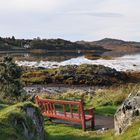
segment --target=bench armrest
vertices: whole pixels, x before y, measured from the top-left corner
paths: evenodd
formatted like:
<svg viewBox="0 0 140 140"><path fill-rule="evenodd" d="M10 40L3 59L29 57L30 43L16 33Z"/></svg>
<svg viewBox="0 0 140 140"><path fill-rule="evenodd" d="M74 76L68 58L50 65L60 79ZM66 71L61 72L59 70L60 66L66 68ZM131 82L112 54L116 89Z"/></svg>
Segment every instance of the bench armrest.
<svg viewBox="0 0 140 140"><path fill-rule="evenodd" d="M95 108L94 107L84 110L84 112L89 112L90 115L93 115L94 113Z"/></svg>
<svg viewBox="0 0 140 140"><path fill-rule="evenodd" d="M94 112L95 108L93 107L83 110L85 111L89 111L93 110Z"/></svg>

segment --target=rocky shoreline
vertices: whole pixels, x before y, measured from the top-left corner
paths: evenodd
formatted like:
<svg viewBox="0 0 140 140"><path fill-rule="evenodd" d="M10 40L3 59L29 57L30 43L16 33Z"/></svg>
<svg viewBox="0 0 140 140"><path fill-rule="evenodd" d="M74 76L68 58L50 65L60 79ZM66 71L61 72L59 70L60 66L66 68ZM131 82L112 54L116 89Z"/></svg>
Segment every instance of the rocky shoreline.
<svg viewBox="0 0 140 140"><path fill-rule="evenodd" d="M26 85L41 84L55 84L74 85L79 85L98 86L109 86L115 84L121 84L127 81L128 79L128 75L127 77L126 73L117 71L114 69L100 65L91 65L83 64L85 65L76 66L78 65L73 65L63 66L59 68L49 69L31 69L27 71L26 69L24 73L22 76L22 80Z"/></svg>
<svg viewBox="0 0 140 140"><path fill-rule="evenodd" d="M87 86L75 85L71 85L55 84L41 85L43 84L39 85L31 85L24 87L24 90L29 94L34 95L38 94L37 95L41 94L40 95L45 93L46 95L46 93L50 95L51 95L64 92L71 91L71 90L75 91L79 90L77 91L90 92L88 93L93 92L94 92L98 89L100 89L104 87L94 86Z"/></svg>

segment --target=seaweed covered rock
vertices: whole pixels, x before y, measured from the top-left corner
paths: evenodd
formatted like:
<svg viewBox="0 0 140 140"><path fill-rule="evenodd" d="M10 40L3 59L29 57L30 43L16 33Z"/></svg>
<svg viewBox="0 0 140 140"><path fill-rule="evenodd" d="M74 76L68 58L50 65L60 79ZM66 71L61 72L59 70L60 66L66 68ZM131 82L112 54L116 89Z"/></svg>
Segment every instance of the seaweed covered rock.
<svg viewBox="0 0 140 140"><path fill-rule="evenodd" d="M39 74L41 73L43 74L44 72L43 78L46 79L46 82L44 80L44 83L52 83L60 84L79 85L83 84L90 85L112 85L113 83L117 83L124 82L128 79L127 75L123 72L119 72L114 69L100 65L89 65L85 64L80 66L74 65L62 66L58 68L54 69L49 69L42 71L36 70L38 71L29 72L24 74L22 78L24 82L29 83L37 84L40 81L34 81L33 83L33 79L35 79L40 78ZM48 77L52 79L48 81Z"/></svg>
<svg viewBox="0 0 140 140"><path fill-rule="evenodd" d="M112 85L110 84L121 82L126 80L127 78L126 74L122 72L119 72L114 69L100 65L88 65L84 64L86 65L75 66L77 65L72 65L60 67L61 68L57 69L56 74L54 76L55 83L72 84L79 84L96 85Z"/></svg>
<svg viewBox="0 0 140 140"><path fill-rule="evenodd" d="M39 110L35 105L30 102L24 102L26 103L21 103L14 105L12 105L1 110L0 111L0 139L9 140L43 140L45 139L44 124L43 118Z"/></svg>

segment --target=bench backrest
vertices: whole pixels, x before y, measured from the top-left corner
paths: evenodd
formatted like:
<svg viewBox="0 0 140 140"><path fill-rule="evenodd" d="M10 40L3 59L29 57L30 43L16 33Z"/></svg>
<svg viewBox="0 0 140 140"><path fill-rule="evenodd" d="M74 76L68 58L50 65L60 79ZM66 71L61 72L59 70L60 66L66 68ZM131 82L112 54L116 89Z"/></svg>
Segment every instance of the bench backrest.
<svg viewBox="0 0 140 140"><path fill-rule="evenodd" d="M66 118L70 119L71 117L71 120L76 118L74 118L74 113L78 114L77 115L76 119L79 120L85 119L84 118L84 112L83 103L82 99L81 101L71 101L59 100L47 99L43 99L38 96L35 97L36 101L36 102L40 108L42 113L43 113L43 112L47 114L45 115L52 117L59 116L59 118L61 118L60 114L58 115L57 111L58 111L57 105L58 107L58 105L63 107L61 107L61 111L63 114L63 116L61 117ZM66 114L69 112L69 115ZM69 108L69 109L66 108L70 107ZM75 109L76 107L76 111Z"/></svg>

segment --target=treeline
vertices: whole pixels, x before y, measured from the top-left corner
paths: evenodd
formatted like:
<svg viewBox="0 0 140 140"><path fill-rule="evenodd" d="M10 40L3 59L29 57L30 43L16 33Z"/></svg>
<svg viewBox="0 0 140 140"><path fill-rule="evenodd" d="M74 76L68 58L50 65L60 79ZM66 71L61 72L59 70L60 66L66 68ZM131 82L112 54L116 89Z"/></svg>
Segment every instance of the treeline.
<svg viewBox="0 0 140 140"><path fill-rule="evenodd" d="M40 49L55 50L61 50L59 49L66 50L91 50L96 49L96 50L98 49L99 50L104 48L94 45L95 46L87 45L77 44L77 43L61 39L41 39L37 38L39 39L33 39L30 43L31 48L36 49Z"/></svg>
<svg viewBox="0 0 140 140"><path fill-rule="evenodd" d="M7 38L1 38L0 36L0 50L7 50L24 49L38 49L55 50L103 50L105 49L100 46L96 45L84 44L78 44L78 43L65 40L61 39L41 39L38 37L39 38L29 39L15 39L15 37L13 36L10 38L11 37Z"/></svg>
<svg viewBox="0 0 140 140"><path fill-rule="evenodd" d="M24 48L24 45L28 43L30 43L31 40L19 39L15 39L15 38L13 35L12 37L4 38L0 37L0 50L2 50L6 51L7 50L20 49Z"/></svg>

